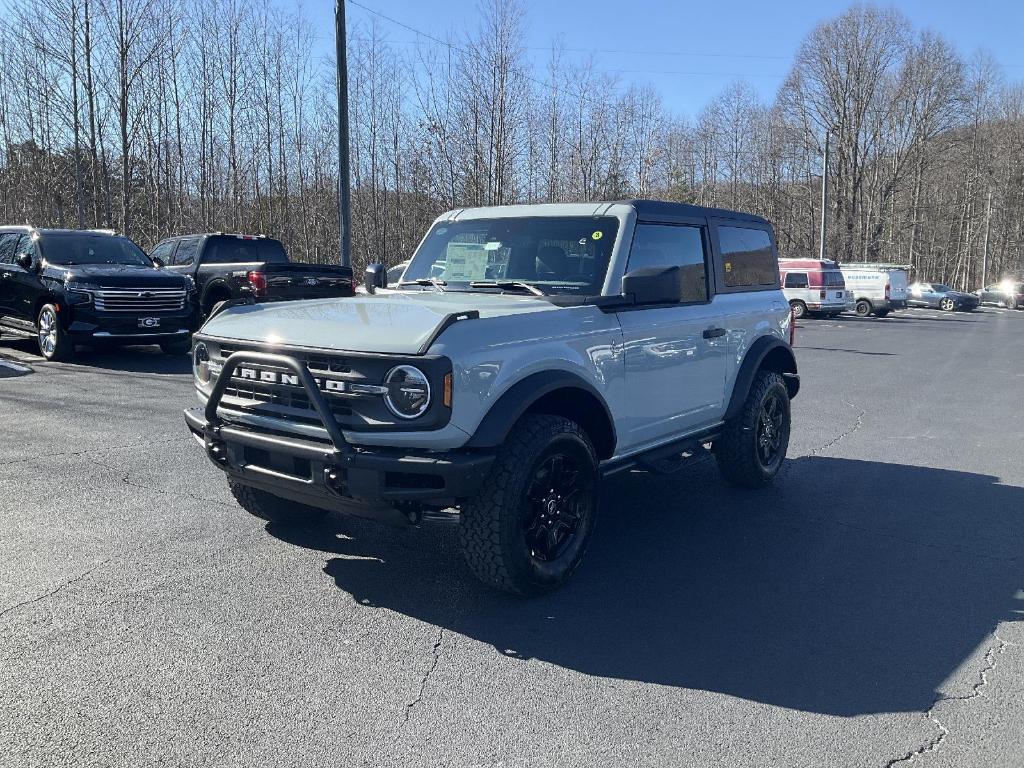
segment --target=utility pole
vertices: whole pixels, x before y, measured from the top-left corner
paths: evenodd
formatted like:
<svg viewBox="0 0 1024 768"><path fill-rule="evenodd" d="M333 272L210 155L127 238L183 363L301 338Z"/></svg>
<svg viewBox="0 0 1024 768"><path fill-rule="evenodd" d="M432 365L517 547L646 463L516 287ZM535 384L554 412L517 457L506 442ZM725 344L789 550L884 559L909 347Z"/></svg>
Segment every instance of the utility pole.
<svg viewBox="0 0 1024 768"><path fill-rule="evenodd" d="M823 261L826 257L827 217L828 201L828 186L827 179L828 175L829 153L830 134L826 131L825 138L822 171L821 212L820 238L819 257Z"/></svg>
<svg viewBox="0 0 1024 768"><path fill-rule="evenodd" d="M351 266L350 210L351 206L350 183L348 84L347 71L347 55L345 9L345 0L336 0L335 7L336 54L337 64L338 129L339 189L339 263L343 266Z"/></svg>
<svg viewBox="0 0 1024 768"><path fill-rule="evenodd" d="M992 195L991 188L988 192L986 210L986 219L983 251L982 274L982 289L987 285L987 272L989 252L990 232L990 222Z"/></svg>

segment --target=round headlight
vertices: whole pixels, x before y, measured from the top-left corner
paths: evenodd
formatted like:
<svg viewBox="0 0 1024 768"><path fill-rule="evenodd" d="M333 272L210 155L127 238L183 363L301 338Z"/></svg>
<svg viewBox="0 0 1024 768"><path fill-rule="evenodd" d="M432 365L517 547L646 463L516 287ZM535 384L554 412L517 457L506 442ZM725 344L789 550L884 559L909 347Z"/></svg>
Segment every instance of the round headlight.
<svg viewBox="0 0 1024 768"><path fill-rule="evenodd" d="M204 343L200 342L195 345L192 355L194 376L199 383L204 385L209 384L211 379L210 362L210 357L208 349Z"/></svg>
<svg viewBox="0 0 1024 768"><path fill-rule="evenodd" d="M385 401L389 409L397 416L404 419L410 419L418 417L426 411L430 404L431 392L429 382L425 374L417 368L407 365L401 365L392 369L387 375L384 382L387 389L385 396Z"/></svg>

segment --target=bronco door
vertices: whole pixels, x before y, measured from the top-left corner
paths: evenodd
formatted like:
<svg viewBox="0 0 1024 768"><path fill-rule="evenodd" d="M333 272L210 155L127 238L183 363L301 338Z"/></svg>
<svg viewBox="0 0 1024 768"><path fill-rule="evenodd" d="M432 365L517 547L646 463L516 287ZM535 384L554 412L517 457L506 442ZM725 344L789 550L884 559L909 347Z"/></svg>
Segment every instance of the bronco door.
<svg viewBox="0 0 1024 768"><path fill-rule="evenodd" d="M619 438L621 447L628 450L650 446L719 421L724 410L724 391L727 361L725 332L719 307L715 303L710 289L707 227L703 219L669 223L637 222L625 272L647 267L678 266L683 271L684 289L677 304L633 307L618 312L624 346L626 394Z"/></svg>

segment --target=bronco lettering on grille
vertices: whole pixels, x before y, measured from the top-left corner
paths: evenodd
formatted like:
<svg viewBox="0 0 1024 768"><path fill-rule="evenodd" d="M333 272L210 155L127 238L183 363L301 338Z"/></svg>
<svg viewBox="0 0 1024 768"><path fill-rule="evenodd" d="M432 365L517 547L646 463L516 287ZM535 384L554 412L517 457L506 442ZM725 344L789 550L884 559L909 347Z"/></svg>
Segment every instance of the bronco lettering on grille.
<svg viewBox="0 0 1024 768"><path fill-rule="evenodd" d="M302 386L298 375L269 370L239 367L235 375L236 378L271 384L278 384L298 387ZM356 385L349 385L345 382L333 379L324 379L313 377L317 387L323 391L333 393L351 392L356 393L370 393L367 388Z"/></svg>

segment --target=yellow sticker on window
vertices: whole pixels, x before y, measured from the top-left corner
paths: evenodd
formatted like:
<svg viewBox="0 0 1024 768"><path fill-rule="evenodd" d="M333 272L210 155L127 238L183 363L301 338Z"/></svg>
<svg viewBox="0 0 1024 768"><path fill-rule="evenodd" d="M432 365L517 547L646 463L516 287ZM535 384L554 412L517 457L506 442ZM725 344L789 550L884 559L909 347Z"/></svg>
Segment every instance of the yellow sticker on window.
<svg viewBox="0 0 1024 768"><path fill-rule="evenodd" d="M603 237L603 232L601 231L596 231L592 233L592 239L595 240L599 240Z"/></svg>
<svg viewBox="0 0 1024 768"><path fill-rule="evenodd" d="M725 262L724 264L724 268L726 272L731 272L732 267L731 262Z"/></svg>

